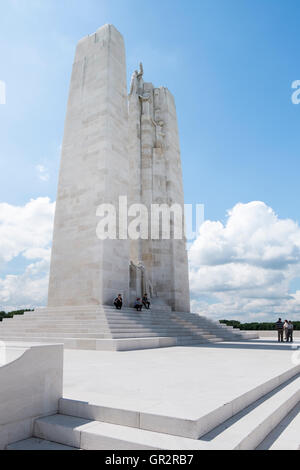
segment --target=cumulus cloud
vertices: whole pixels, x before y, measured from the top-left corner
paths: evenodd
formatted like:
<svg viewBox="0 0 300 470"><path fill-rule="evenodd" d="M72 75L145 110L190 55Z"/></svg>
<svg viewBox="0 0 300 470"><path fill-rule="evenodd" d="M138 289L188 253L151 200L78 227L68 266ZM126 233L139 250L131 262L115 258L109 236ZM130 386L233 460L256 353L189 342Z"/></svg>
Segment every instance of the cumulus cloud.
<svg viewBox="0 0 300 470"><path fill-rule="evenodd" d="M0 278L0 299L1 309L9 310L9 307L27 307L37 305L42 305L46 302L50 256L50 246L52 238L53 222L55 203L51 202L49 198L40 197L32 200L23 206L15 206L5 203L0 203L0 265L4 271L4 267L9 272L9 262L20 256L27 264L23 273L17 275L8 273Z"/></svg>
<svg viewBox="0 0 300 470"><path fill-rule="evenodd" d="M190 284L193 310L217 319L264 320L273 321L278 314L285 314L292 319L300 319L300 289L290 294L290 284L293 279L300 278L300 228L294 220L279 218L269 206L259 201L254 201L247 204L238 204L227 213L226 223L207 220L201 226L198 236L189 249L190 275ZM0 204L0 268L7 273L0 278L0 309L27 308L46 304L53 223L55 204L48 198L38 198L32 200L23 206L15 206L4 203ZM26 266L21 274L14 274L15 265L10 269L10 265L18 256Z"/></svg>
<svg viewBox="0 0 300 470"><path fill-rule="evenodd" d="M247 204L240 203L227 212L227 220L225 224L218 221L205 221L200 228L199 235L192 245L189 252L190 266L190 283L193 309L208 314L217 318L258 319L267 319L272 320L279 313L287 313L293 318L300 318L300 292L289 293L290 282L295 278L300 276L300 227L295 221L288 219L280 219L271 208L261 201L254 201Z"/></svg>

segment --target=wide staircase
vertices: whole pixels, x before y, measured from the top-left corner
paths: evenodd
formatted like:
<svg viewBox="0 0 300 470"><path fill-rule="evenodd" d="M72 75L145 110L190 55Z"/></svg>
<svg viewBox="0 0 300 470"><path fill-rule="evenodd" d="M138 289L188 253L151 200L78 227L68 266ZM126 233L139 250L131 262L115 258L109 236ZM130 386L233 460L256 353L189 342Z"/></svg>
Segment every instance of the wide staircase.
<svg viewBox="0 0 300 470"><path fill-rule="evenodd" d="M7 450L81 450L119 450L166 449L229 450L233 449L242 450L266 449L275 450L300 450L300 365L260 385L245 395L236 397L232 402L224 404L210 413L194 420L144 413L138 411L117 409L64 398L60 400L58 414L37 419L33 427L33 437L8 445Z"/></svg>
<svg viewBox="0 0 300 470"><path fill-rule="evenodd" d="M17 315L10 319L3 320L0 324L0 340L5 341L56 342L63 343L67 349L114 350L127 350L211 343L226 341L242 341L257 338L257 333L243 332L197 314L178 312L164 309L136 311L132 308L123 308L119 310L109 306L80 306L76 307L39 308L32 312L27 312L22 316Z"/></svg>

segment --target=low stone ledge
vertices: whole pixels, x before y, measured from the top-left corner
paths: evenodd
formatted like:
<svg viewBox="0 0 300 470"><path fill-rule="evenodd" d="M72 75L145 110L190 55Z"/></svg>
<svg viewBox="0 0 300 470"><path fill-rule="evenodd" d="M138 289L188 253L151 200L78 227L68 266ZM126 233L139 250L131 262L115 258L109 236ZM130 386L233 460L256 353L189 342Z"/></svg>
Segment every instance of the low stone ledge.
<svg viewBox="0 0 300 470"><path fill-rule="evenodd" d="M0 450L5 449L8 444L31 437L33 429L33 422L38 417L49 415L58 412L58 402L62 395L63 385L63 345L59 344L44 344L46 345L22 343L17 344L1 342L0 387Z"/></svg>

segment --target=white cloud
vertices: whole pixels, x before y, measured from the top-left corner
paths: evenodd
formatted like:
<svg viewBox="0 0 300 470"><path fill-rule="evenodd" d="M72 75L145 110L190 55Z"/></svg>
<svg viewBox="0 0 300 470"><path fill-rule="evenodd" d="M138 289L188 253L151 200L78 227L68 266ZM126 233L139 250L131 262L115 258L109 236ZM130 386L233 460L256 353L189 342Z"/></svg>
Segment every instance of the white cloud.
<svg viewBox="0 0 300 470"><path fill-rule="evenodd" d="M22 256L24 260L35 261L27 265L23 273L19 275L8 274L4 277L0 278L0 310L4 309L8 310L7 306L20 307L18 308L45 304L47 295L48 279L50 256L50 246L52 238L53 222L55 203L51 202L49 198L40 198L30 200L25 206L15 206L5 203L0 203L0 261L2 261L2 266L17 257Z"/></svg>
<svg viewBox="0 0 300 470"><path fill-rule="evenodd" d="M40 164L35 167L36 169L37 175L40 180L45 182L49 180L50 176L48 168L47 168L43 165Z"/></svg>
<svg viewBox="0 0 300 470"><path fill-rule="evenodd" d="M208 314L217 318L237 318L243 320L259 318L272 320L280 313L287 313L293 318L300 318L300 292L289 294L289 282L300 275L300 228L297 223L289 219L280 219L271 208L261 201L254 201L247 204L238 204L229 212L226 224L207 220L201 225L198 237L192 245L189 252L190 264L190 282L193 309Z"/></svg>
<svg viewBox="0 0 300 470"><path fill-rule="evenodd" d="M20 275L8 275L3 279L0 278L0 299L1 307L6 310L22 308L30 308L39 305L46 305L48 284L49 260L41 260L41 261L31 264L26 268L24 273Z"/></svg>
<svg viewBox="0 0 300 470"><path fill-rule="evenodd" d="M192 310L217 318L248 320L273 320L277 315L286 313L291 319L300 319L300 290L290 295L289 284L295 278L300 277L300 228L297 223L289 219L280 219L271 208L262 202L256 201L246 204L237 204L232 210L228 211L226 224L208 220L202 224L198 237L192 245L189 252L190 264L190 285L192 297ZM51 245L55 204L48 198L37 198L22 206L15 206L4 203L0 203L0 260L3 266L19 256L27 264L22 274L8 274L0 279L0 309L27 308L46 304Z"/></svg>

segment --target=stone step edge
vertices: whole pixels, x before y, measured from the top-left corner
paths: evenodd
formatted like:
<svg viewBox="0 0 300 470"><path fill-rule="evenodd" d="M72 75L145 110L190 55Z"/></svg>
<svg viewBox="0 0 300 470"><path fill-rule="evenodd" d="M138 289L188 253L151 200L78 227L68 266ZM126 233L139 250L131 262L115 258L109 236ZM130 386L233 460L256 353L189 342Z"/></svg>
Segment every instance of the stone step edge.
<svg viewBox="0 0 300 470"><path fill-rule="evenodd" d="M128 324L124 323L120 324L101 324L101 323L89 325L89 324L56 324L40 323L26 324L15 323L17 324L0 326L0 332L23 331L59 331L96 331L100 332L103 331L164 331L174 331L207 333L214 332L218 332L222 334L229 334L232 336L239 336L239 334L234 334L230 331L214 328L208 328L201 326L189 326L191 327L176 325L167 325L148 323L150 324Z"/></svg>
<svg viewBox="0 0 300 470"><path fill-rule="evenodd" d="M177 331L185 331L206 332L211 333L218 332L222 334L229 334L233 336L252 336L256 333L248 332L240 332L234 333L230 330L227 330L214 327L206 327L203 325L193 325L187 326L164 324L149 322L137 323L118 322L112 323L110 322L105 325L100 322L93 322L92 325L87 322L79 324L75 322L63 322L59 323L55 322L51 324L48 322L37 322L33 326L30 324L17 322L14 324L9 324L0 325L0 331L6 332L18 330L22 327L22 331L26 331L32 329L47 328L51 328L55 331L61 328L81 328L84 330L93 329L97 327L103 328L103 331L128 330L150 329L154 330Z"/></svg>
<svg viewBox="0 0 300 470"><path fill-rule="evenodd" d="M41 439L54 440L60 444L74 447L83 450L120 450L175 449L204 449L208 446L188 438L181 438L171 435L114 424L90 420L58 414L37 419L34 424L34 437Z"/></svg>
<svg viewBox="0 0 300 470"><path fill-rule="evenodd" d="M77 451L81 449L75 447L69 446L59 443L52 441L41 439L35 437L31 437L23 440L14 442L6 446L6 450L22 451L23 450L31 450L60 451L73 450Z"/></svg>
<svg viewBox="0 0 300 470"><path fill-rule="evenodd" d="M200 340L213 340L217 338L217 336L208 334L202 335L179 335L181 334L173 335L168 335L144 333L144 335L140 333L114 334L95 334L97 335L89 334L59 333L53 335L33 333L21 335L16 333L17 334L4 335L0 335L0 339L21 338L28 338L47 339L47 341L53 340L57 341L57 338L63 337L65 341L66 340L102 340L106 339L108 340L135 339L162 338L162 337L179 339L180 340L191 339L196 341Z"/></svg>
<svg viewBox="0 0 300 470"><path fill-rule="evenodd" d="M281 385L278 390L275 390L257 402L255 407L235 421L226 423L220 426L219 434L213 441L213 445L219 449L224 450L234 449L235 450L254 450L266 437L287 415L300 401L300 378L298 373L295 379L287 382Z"/></svg>
<svg viewBox="0 0 300 470"><path fill-rule="evenodd" d="M106 319L110 321L115 320L135 320L139 319L144 320L148 320L169 321L181 323L192 323L196 324L199 322L208 326L209 327L215 327L233 330L238 331L242 331L237 329L233 329L233 327L217 323L207 319L207 318L198 316L196 315L191 317L185 318L181 316L176 317L176 316L167 317L167 316L162 317L156 313L152 315L147 313L139 314L135 313L131 313L127 315L123 315L117 314L112 316L108 316L107 314L103 313L97 314L95 311L95 314L89 313L89 316L94 318L88 320L96 319L97 320ZM5 319L4 321L14 320L21 321L24 319L28 320L37 319L48 319L53 321L57 320L57 321L61 320L61 315L54 315L48 314L35 314L23 316L17 316L12 319ZM81 319L83 317L77 313L65 315L63 320L67 321L68 317L72 317L77 320ZM191 322L191 320L196 320L196 322Z"/></svg>
<svg viewBox="0 0 300 470"><path fill-rule="evenodd" d="M102 317L89 318L84 321L79 321L81 317L77 319L76 317L71 319L63 318L65 319L56 319L52 317L34 317L35 322L61 324L59 323L67 324L72 323L76 324L101 323L104 321L109 325L125 323L130 324L134 323L154 325L160 325L162 324L168 326L193 328L219 329L217 330L229 331L235 334L246 334L251 332L235 329L229 327L216 324L207 324L206 322L200 321L190 323L177 320L172 320L144 317L136 317L128 318L124 317L116 318ZM6 319L2 322L4 327L6 325L12 326L31 322L34 319L29 317L23 318L18 317L15 319Z"/></svg>
<svg viewBox="0 0 300 470"><path fill-rule="evenodd" d="M76 324L51 324L53 325L36 323L34 324L24 325L17 324L0 326L0 331L12 331L16 330L27 331L33 329L37 330L45 328L52 330L71 329L93 330L97 329L105 331L123 330L150 330L183 331L201 331L205 332L214 331L219 331L231 334L231 330L230 333L223 329L198 327L193 326L189 327L184 327L173 325L145 324L116 324L104 325L100 323L91 325L85 324L80 325Z"/></svg>
<svg viewBox="0 0 300 470"><path fill-rule="evenodd" d="M190 419L186 420L182 418L166 416L155 414L125 409L119 410L121 413L118 418L118 409L70 399L66 397L62 398L59 403L59 409L61 413L97 421L98 416L103 422L109 419L111 424L116 424L123 425L125 417L128 426L146 430L184 437L191 439L197 439L211 431L256 401L269 393L295 376L300 373L300 366L298 365L250 390L227 403L218 407L200 418L194 420Z"/></svg>
<svg viewBox="0 0 300 470"><path fill-rule="evenodd" d="M176 336L161 336L157 335L149 336L134 336L130 337L126 336L122 337L103 337L105 338L97 337L86 337L83 335L78 337L70 336L71 337L63 336L47 336L19 335L1 336L0 334L0 339L18 341L18 340L27 342L31 340L41 342L39 341L53 342L73 340L75 341L96 342L94 341L101 342L117 341L119 342L124 341L128 342L132 341L157 340L178 340L180 341L191 340L195 342L201 342L201 340L216 339L222 340L222 338L218 338L215 336L210 335L202 336L189 335L183 336L178 335Z"/></svg>
<svg viewBox="0 0 300 470"><path fill-rule="evenodd" d="M3 338L4 343L15 342L28 342L38 344L48 343L55 344L64 344L65 349L111 351L117 351L121 352L126 351L130 351L144 349L152 349L165 347L188 346L195 346L212 343L223 342L223 338L217 338L212 341L208 340L195 339L178 341L177 337L148 337L140 338L102 339L69 338L58 337L49 339L49 338L34 337L27 336L29 337L15 337Z"/></svg>
<svg viewBox="0 0 300 470"><path fill-rule="evenodd" d="M134 449L152 448L165 449L183 449L216 450L254 450L258 441L265 437L268 432L268 427L272 428L276 422L281 420L286 414L288 409L292 406L289 402L295 403L296 398L296 394L299 398L299 389L276 408L276 403L274 403L274 409L266 417L258 416L259 419L250 427L249 435L246 428L240 436L234 433L235 440L229 441L225 446L215 441L210 442L198 440L193 440L183 437L174 439L174 436L146 430L130 428L125 429L124 426L98 422L87 428L83 436L81 435L80 448L88 450L113 449L119 448ZM258 415L261 410L257 409L256 411Z"/></svg>
<svg viewBox="0 0 300 470"><path fill-rule="evenodd" d="M266 437L259 445L255 450L300 450L300 401L273 430Z"/></svg>

